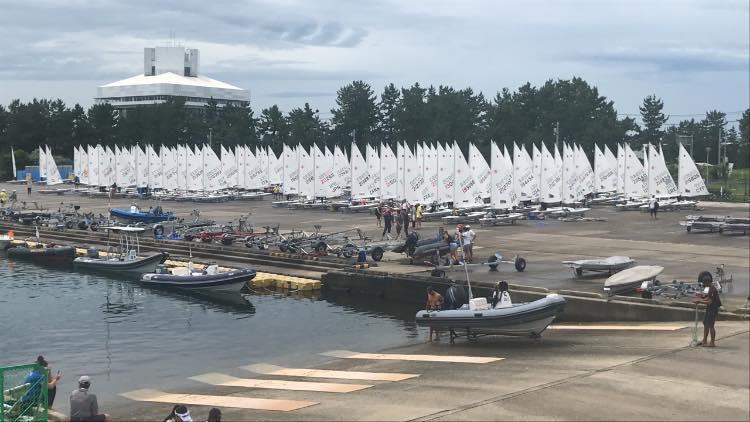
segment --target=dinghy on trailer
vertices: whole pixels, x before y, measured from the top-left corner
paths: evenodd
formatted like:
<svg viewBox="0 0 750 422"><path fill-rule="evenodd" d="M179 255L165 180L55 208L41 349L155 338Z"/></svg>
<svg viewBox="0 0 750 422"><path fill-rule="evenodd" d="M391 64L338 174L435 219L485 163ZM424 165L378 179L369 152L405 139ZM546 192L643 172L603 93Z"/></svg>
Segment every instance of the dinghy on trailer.
<svg viewBox="0 0 750 422"><path fill-rule="evenodd" d="M594 272L606 272L610 275L633 265L636 262L632 258L624 256L613 256L603 259L593 259L569 261L563 261L562 263L573 270L577 277L582 277L585 271Z"/></svg>
<svg viewBox="0 0 750 422"><path fill-rule="evenodd" d="M621 271L609 277L604 284L604 291L610 296L624 292L628 292L639 286L645 281L653 280L664 271L664 267L658 266L636 266Z"/></svg>

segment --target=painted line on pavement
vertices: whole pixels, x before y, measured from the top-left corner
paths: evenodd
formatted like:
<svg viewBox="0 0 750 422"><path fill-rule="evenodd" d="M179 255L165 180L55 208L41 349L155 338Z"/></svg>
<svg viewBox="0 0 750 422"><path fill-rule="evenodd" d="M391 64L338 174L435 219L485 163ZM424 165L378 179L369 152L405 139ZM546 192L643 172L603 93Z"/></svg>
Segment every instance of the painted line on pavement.
<svg viewBox="0 0 750 422"><path fill-rule="evenodd" d="M475 364L482 363L489 363L501 360L504 358L492 357L472 356L438 355L414 354L390 354L380 353L376 354L370 353L362 353L340 350L321 353L322 355L350 359L388 360L416 361L433 362L464 363L471 363Z"/></svg>
<svg viewBox="0 0 750 422"><path fill-rule="evenodd" d="M224 386L286 390L323 392L340 393L347 393L372 387L372 385L336 383L291 381L270 379L254 379L238 378L218 373L209 373L201 375L190 377L190 379L213 385Z"/></svg>
<svg viewBox="0 0 750 422"><path fill-rule="evenodd" d="M137 401L168 403L172 404L177 403L192 405L196 405L218 407L226 407L259 410L280 411L292 411L318 404L318 402L307 401L285 400L228 396L199 395L195 394L173 394L151 389L142 389L119 394L122 396Z"/></svg>
<svg viewBox="0 0 750 422"><path fill-rule="evenodd" d="M419 374L352 371L315 369L295 368L287 368L274 365L264 364L257 364L240 367L243 369L260 374L278 376L303 377L336 379L355 380L378 381L395 382L413 378L419 377Z"/></svg>

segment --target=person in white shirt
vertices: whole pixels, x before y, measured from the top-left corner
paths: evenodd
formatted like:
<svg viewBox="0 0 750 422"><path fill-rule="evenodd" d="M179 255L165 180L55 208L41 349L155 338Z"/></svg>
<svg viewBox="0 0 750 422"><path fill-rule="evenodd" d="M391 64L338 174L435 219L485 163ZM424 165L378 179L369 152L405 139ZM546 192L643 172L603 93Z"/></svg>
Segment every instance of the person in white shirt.
<svg viewBox="0 0 750 422"><path fill-rule="evenodd" d="M655 197L655 195L651 195L653 196L649 199L648 205L651 219L657 219L657 213L659 205L658 206L658 201Z"/></svg>
<svg viewBox="0 0 750 422"><path fill-rule="evenodd" d="M470 225L464 226L461 234L462 236L464 255L467 262L472 262L473 258L473 243L475 242L476 236L475 232L472 230Z"/></svg>

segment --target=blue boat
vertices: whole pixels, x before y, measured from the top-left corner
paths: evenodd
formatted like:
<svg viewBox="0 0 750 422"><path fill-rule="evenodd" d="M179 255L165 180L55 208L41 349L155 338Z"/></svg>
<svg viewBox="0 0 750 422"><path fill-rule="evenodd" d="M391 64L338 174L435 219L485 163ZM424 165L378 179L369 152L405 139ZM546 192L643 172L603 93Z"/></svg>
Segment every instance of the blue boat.
<svg viewBox="0 0 750 422"><path fill-rule="evenodd" d="M128 221L148 223L153 223L167 221L171 221L176 219L173 212L163 212L160 207L156 207L156 208L147 212L136 211L130 210L132 211L116 208L112 208L110 212L113 217Z"/></svg>

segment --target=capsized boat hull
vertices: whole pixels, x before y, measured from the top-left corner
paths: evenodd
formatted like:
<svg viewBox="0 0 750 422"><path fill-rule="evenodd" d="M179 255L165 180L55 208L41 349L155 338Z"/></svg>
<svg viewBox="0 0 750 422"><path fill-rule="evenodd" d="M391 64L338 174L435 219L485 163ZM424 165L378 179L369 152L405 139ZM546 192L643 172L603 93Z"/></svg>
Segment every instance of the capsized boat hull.
<svg viewBox="0 0 750 422"><path fill-rule="evenodd" d="M471 310L467 308L453 310L431 311L419 311L416 315L416 321L418 325L427 326L439 330L460 330L465 329L474 334L487 334L513 336L528 336L535 337L540 335L564 309L565 299L556 294L550 294L543 298L529 303L515 304L511 307L481 310Z"/></svg>
<svg viewBox="0 0 750 422"><path fill-rule="evenodd" d="M156 271L157 266L165 261L169 257L167 253L161 252L156 254L144 257L140 257L133 260L125 260L102 258L78 257L73 262L73 269L111 273L125 273L129 274L136 273L152 273Z"/></svg>
<svg viewBox="0 0 750 422"><path fill-rule="evenodd" d="M241 269L209 275L188 275L156 274L150 273L143 276L141 281L144 285L160 287L173 287L182 289L239 292L247 283L255 277L256 271L252 269Z"/></svg>

